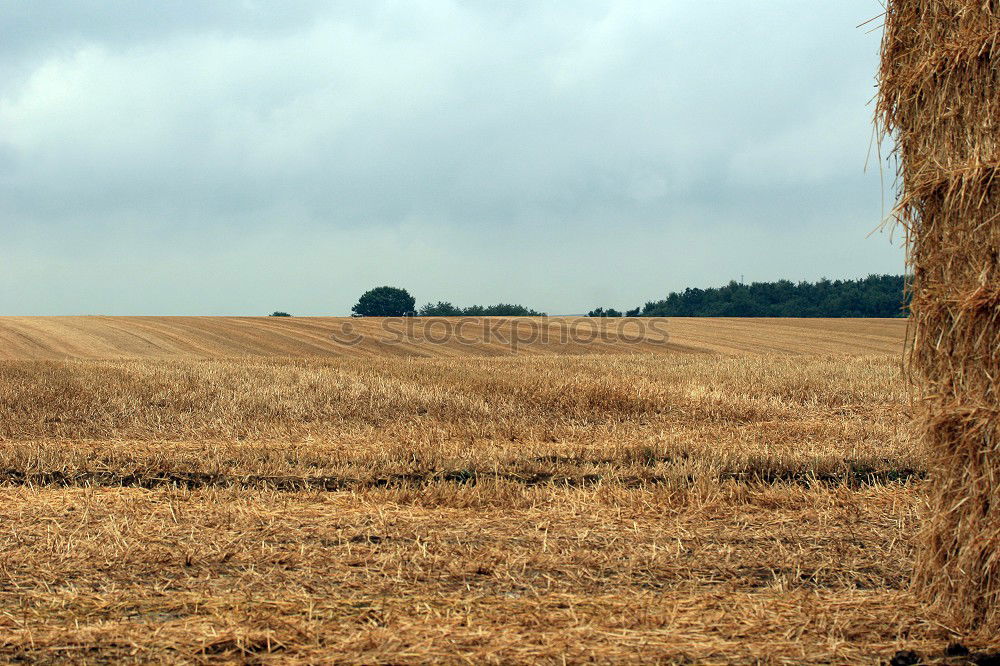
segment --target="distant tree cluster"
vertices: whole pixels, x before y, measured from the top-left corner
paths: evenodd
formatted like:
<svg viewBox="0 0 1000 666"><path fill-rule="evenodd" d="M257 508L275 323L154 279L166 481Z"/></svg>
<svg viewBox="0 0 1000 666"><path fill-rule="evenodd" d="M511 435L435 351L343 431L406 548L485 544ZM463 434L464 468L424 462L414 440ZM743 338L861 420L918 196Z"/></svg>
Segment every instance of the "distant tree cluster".
<svg viewBox="0 0 1000 666"><path fill-rule="evenodd" d="M623 316L621 312L613 308L607 308L599 307L586 313L588 317L619 317Z"/></svg>
<svg viewBox="0 0 1000 666"><path fill-rule="evenodd" d="M271 317L291 317L292 315L286 312L280 311L276 311L269 315Z"/></svg>
<svg viewBox="0 0 1000 666"><path fill-rule="evenodd" d="M636 317L641 315L641 310L639 307L626 311L624 314L620 311L612 307L607 308L599 307L593 310L592 310L587 313L587 317Z"/></svg>
<svg viewBox="0 0 1000 666"><path fill-rule="evenodd" d="M415 306L415 299L404 289L386 286L370 290L361 296L357 304L352 307L353 316L364 317L436 316L545 316L545 314L520 305L502 303L488 306L476 305L465 307L459 307L447 302L428 303L417 310Z"/></svg>
<svg viewBox="0 0 1000 666"><path fill-rule="evenodd" d="M825 278L815 282L792 282L787 280L741 284L734 281L723 287L706 289L690 288L669 294L665 299L646 303L638 314L642 316L801 317L907 317L908 299L905 288L905 277L901 275L871 275L864 279L831 281Z"/></svg>
<svg viewBox="0 0 1000 666"><path fill-rule="evenodd" d="M434 303L429 303L421 307L417 313L421 316L545 316L545 313L533 310L522 305L501 303L487 306L475 305L464 307L455 306L449 302L440 302Z"/></svg>

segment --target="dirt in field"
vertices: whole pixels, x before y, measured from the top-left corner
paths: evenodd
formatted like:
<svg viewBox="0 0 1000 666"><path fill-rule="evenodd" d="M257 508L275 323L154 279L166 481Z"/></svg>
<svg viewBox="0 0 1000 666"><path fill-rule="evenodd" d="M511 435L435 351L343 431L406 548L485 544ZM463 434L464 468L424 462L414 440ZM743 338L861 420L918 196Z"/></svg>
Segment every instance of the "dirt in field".
<svg viewBox="0 0 1000 666"><path fill-rule="evenodd" d="M961 642L952 642L942 650L935 653L923 654L914 650L898 650L889 661L889 666L916 666L921 664L943 666L963 666L967 665L984 666L1000 666L1000 652L973 651Z"/></svg>

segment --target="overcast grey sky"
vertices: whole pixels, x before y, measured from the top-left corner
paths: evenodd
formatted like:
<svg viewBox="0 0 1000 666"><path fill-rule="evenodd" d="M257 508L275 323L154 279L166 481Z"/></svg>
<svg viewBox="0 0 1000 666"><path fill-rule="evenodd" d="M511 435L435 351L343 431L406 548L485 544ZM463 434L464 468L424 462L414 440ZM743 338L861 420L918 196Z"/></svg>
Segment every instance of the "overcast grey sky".
<svg viewBox="0 0 1000 666"><path fill-rule="evenodd" d="M858 25L882 12L878 0L565 0L418 0L341 2L237 0L5 0L0 6L0 314L265 314L277 308L297 314L345 314L365 289L382 284L405 286L419 301L517 302L555 314L583 312L597 305L631 307L688 286L715 286L744 275L746 280L839 278L903 270L903 250L876 228L885 212L878 159L868 157L879 33Z"/></svg>

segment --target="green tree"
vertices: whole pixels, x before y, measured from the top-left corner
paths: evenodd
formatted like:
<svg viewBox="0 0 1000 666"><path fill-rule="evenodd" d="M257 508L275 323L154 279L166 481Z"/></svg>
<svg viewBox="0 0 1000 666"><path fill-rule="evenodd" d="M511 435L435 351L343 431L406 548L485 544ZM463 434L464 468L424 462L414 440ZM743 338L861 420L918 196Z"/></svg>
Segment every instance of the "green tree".
<svg viewBox="0 0 1000 666"><path fill-rule="evenodd" d="M442 302L440 301L435 304L428 303L420 308L419 313L420 316L462 316L464 313L462 309L449 302Z"/></svg>
<svg viewBox="0 0 1000 666"><path fill-rule="evenodd" d="M290 317L293 316L286 312L280 311L276 311L269 315L271 317Z"/></svg>
<svg viewBox="0 0 1000 666"><path fill-rule="evenodd" d="M370 290L361 296L357 304L352 307L352 311L356 316L369 317L390 317L411 316L415 315L415 298L404 289L387 286L382 286Z"/></svg>

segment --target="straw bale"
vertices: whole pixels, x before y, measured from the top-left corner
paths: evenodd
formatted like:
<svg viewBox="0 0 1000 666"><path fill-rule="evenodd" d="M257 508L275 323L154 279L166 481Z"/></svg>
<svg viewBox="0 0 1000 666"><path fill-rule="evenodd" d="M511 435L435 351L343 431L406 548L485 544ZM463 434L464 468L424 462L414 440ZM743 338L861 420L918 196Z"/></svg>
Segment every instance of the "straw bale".
<svg viewBox="0 0 1000 666"><path fill-rule="evenodd" d="M882 50L878 120L883 132L895 138L899 169L899 199L895 214L907 233L908 259L912 273L912 341L910 367L919 396L915 426L928 447L933 481L921 555L913 584L960 627L1000 627L1000 414L997 383L1000 379L1000 97L998 51L1000 47L1000 4L995 0L896 0L888 2Z"/></svg>

